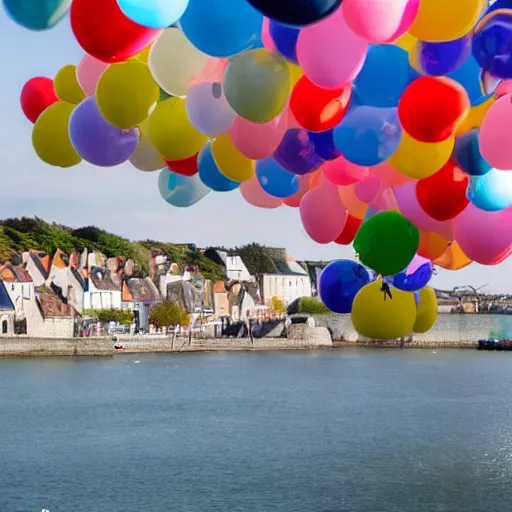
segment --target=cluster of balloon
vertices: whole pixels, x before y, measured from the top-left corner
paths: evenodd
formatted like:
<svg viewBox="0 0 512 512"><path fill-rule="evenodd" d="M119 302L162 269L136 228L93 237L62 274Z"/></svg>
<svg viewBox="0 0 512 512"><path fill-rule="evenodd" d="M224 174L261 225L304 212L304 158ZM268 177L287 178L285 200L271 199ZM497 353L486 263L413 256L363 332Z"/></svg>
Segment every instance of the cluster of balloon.
<svg viewBox="0 0 512 512"><path fill-rule="evenodd" d="M68 168L84 161L107 168L127 161L142 172L160 171L158 185L161 196L171 205L188 208L212 191L223 193L238 189L245 201L260 208L297 207L305 230L316 243L354 244L361 264L336 263L325 272L320 294L333 311L350 312L360 334L383 338L430 326L433 297L425 286L434 265L454 271L470 264L497 265L512 253L512 130L503 129L512 123L512 2L479 0L236 0L38 0L2 0L6 13L18 24L32 30L50 29L69 12L72 32L85 54L77 65L65 65L53 78L33 77L25 85L20 96L24 114L34 124L32 138L36 154L47 164ZM383 277L377 282L367 282L363 265ZM392 299L383 301L382 287L388 287Z"/></svg>

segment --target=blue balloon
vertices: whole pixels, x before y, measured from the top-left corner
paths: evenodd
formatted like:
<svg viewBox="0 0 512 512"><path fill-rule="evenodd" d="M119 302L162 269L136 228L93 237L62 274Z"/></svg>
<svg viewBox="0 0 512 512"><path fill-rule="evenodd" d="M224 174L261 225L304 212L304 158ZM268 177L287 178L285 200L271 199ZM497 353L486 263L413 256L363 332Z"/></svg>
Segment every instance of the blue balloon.
<svg viewBox="0 0 512 512"><path fill-rule="evenodd" d="M365 267L358 263L348 260L338 260L330 263L324 268L319 277L319 294L322 301L328 309L336 313L342 314L351 312L354 299L357 294L364 286L370 282L370 276Z"/></svg>
<svg viewBox="0 0 512 512"><path fill-rule="evenodd" d="M440 42L428 42L418 41L414 50L414 56L419 67L424 74L435 76L442 76L454 71L461 67L471 54L471 39L468 35L452 41Z"/></svg>
<svg viewBox="0 0 512 512"><path fill-rule="evenodd" d="M291 196L298 192L300 187L297 175L285 170L274 158L270 157L256 162L256 176L263 190L272 196L280 198L286 198Z"/></svg>
<svg viewBox="0 0 512 512"><path fill-rule="evenodd" d="M392 284L394 287L403 291L411 292L419 290L427 286L433 275L433 266L431 262L426 262L418 267L414 272L407 274L406 271L401 272L393 277Z"/></svg>
<svg viewBox="0 0 512 512"><path fill-rule="evenodd" d="M189 0L188 8L180 20L180 26L189 41L202 52L214 57L226 58L250 49L260 44L263 21L263 16L245 0Z"/></svg>
<svg viewBox="0 0 512 512"><path fill-rule="evenodd" d="M154 29L164 29L170 27L178 21L184 13L190 0L175 0L164 2L157 0L117 0L118 5L125 16L137 24Z"/></svg>
<svg viewBox="0 0 512 512"><path fill-rule="evenodd" d="M495 0L487 9L484 14L484 16L496 10L501 9L512 9L512 0ZM491 0L488 2L490 3L493 1Z"/></svg>
<svg viewBox="0 0 512 512"><path fill-rule="evenodd" d="M414 295L416 307L418 307L420 305L421 299L420 294L417 290L416 292L415 290Z"/></svg>
<svg viewBox="0 0 512 512"><path fill-rule="evenodd" d="M4 7L7 14L15 23L31 30L39 31L49 29L56 25L69 11L72 0L3 0Z"/></svg>
<svg viewBox="0 0 512 512"><path fill-rule="evenodd" d="M456 141L453 153L453 158L456 164L465 172L471 176L482 176L488 173L493 167L485 160L481 154L479 144L479 131L475 129L456 138Z"/></svg>
<svg viewBox="0 0 512 512"><path fill-rule="evenodd" d="M374 166L387 160L397 150L401 140L402 130L396 108L384 109L366 106L358 106L348 112L343 120L334 130L334 139L335 145L345 158L356 165L367 166Z"/></svg>
<svg viewBox="0 0 512 512"><path fill-rule="evenodd" d="M163 199L168 203L177 207L188 207L196 203L209 193L210 189L204 185L197 174L190 177L183 176L172 172L167 169L163 169L159 174L158 183L159 191Z"/></svg>
<svg viewBox="0 0 512 512"><path fill-rule="evenodd" d="M311 141L309 132L303 129L293 128L286 132L280 144L273 155L276 161L286 170L295 174L303 175L318 169L325 161L316 153L314 144Z"/></svg>
<svg viewBox="0 0 512 512"><path fill-rule="evenodd" d="M212 153L211 144L207 143L199 152L197 161L199 178L205 186L217 192L228 192L237 189L240 185L240 183L231 180L221 173L215 161Z"/></svg>
<svg viewBox="0 0 512 512"><path fill-rule="evenodd" d="M479 64L473 55L470 55L461 67L446 75L448 77L458 82L464 87L468 94L472 106L478 106L492 96L492 92L484 89L482 81L482 70Z"/></svg>
<svg viewBox="0 0 512 512"><path fill-rule="evenodd" d="M342 155L336 148L334 144L334 134L333 130L328 130L323 132L308 132L309 137L314 146L314 149L317 155L318 155L324 160L333 160Z"/></svg>
<svg viewBox="0 0 512 512"><path fill-rule="evenodd" d="M296 49L298 37L299 37L300 29L295 28L280 24L280 23L270 20L269 25L269 32L276 49L281 56L287 60L295 64L298 64Z"/></svg>
<svg viewBox="0 0 512 512"><path fill-rule="evenodd" d="M370 47L366 58L363 67L354 82L354 93L362 104L382 108L397 107L400 97L411 81L411 70L408 52L397 46L391 45L376 45Z"/></svg>
<svg viewBox="0 0 512 512"><path fill-rule="evenodd" d="M474 206L482 210L491 212L504 210L512 206L512 171L502 171L493 169L483 176L471 177L468 188L467 197ZM503 229L511 229L511 227L506 227Z"/></svg>

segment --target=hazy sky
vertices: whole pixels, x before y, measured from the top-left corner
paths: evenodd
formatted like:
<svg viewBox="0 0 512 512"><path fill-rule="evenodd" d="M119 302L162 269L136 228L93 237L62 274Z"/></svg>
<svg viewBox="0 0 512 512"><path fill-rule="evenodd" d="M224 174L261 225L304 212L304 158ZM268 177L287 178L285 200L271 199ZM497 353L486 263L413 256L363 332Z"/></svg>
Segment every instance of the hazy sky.
<svg viewBox="0 0 512 512"><path fill-rule="evenodd" d="M24 117L19 106L19 93L25 81L34 76L53 76L65 64L78 64L83 54L71 35L68 18L50 32L33 33L15 25L5 16L0 7L0 42L2 71L0 75L0 170L2 179L0 189L0 218L25 215L34 216L76 227L92 224L133 239L151 238L171 242L193 242L200 246L215 245L233 246L255 241L267 245L285 247L297 259L321 259L326 260L353 257L353 250L332 244L324 246L314 243L303 232L297 210L286 207L275 210L258 209L247 204L236 191L227 194L211 193L201 202L188 209L178 209L170 206L161 199L157 187L158 173L145 173L138 171L128 164L114 168L96 168L84 163L67 170L50 167L39 161L31 146L31 124ZM441 288L450 288L457 285L472 284L476 286L489 285L486 289L512 293L512 260L496 267L471 266L459 272L440 271L433 284Z"/></svg>

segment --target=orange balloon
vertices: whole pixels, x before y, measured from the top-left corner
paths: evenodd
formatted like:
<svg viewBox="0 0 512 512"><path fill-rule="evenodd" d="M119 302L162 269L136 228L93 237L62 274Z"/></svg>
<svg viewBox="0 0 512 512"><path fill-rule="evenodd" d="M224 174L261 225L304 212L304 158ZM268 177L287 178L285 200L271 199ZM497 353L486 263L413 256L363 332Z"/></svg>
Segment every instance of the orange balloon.
<svg viewBox="0 0 512 512"><path fill-rule="evenodd" d="M284 199L284 204L290 207L298 208L300 204L301 200L304 196L310 189L310 181L318 175L321 171L315 171L314 173L298 176L299 186L299 191L293 195L289 197Z"/></svg>
<svg viewBox="0 0 512 512"><path fill-rule="evenodd" d="M315 188L321 183L323 176L322 171L318 170L311 174L311 177L309 181L309 188L310 190Z"/></svg>
<svg viewBox="0 0 512 512"><path fill-rule="evenodd" d="M368 209L368 205L360 200L357 196L354 189L354 185L349 186L342 186L338 187L339 194L342 202L345 207L350 215L359 219L364 219Z"/></svg>
<svg viewBox="0 0 512 512"><path fill-rule="evenodd" d="M460 270L466 267L472 263L472 260L468 258L462 250L457 242L453 241L448 247L441 257L437 258L433 263L438 266L447 270Z"/></svg>
<svg viewBox="0 0 512 512"><path fill-rule="evenodd" d="M443 236L437 233L428 231L420 230L420 244L417 253L421 256L429 259L433 261L441 257L446 251L448 249L449 243Z"/></svg>

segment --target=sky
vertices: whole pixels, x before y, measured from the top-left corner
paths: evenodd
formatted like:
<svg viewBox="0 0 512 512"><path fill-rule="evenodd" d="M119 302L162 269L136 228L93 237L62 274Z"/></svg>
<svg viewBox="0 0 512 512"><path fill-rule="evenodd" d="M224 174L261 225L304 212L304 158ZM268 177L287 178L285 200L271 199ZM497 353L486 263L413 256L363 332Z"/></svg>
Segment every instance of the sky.
<svg viewBox="0 0 512 512"><path fill-rule="evenodd" d="M73 38L67 17L51 31L34 33L16 25L10 21L0 7L0 46L1 50L0 99L0 218L20 216L39 216L45 220L75 227L94 225L131 239L152 239L175 243L195 243L200 247L219 245L230 247L255 242L276 247L285 247L294 258L300 260L330 260L354 257L354 249L333 244L319 245L308 238L301 225L298 210L284 206L276 210L258 209L246 203L237 191L226 193L211 193L191 208L181 209L170 206L159 195L157 183L158 173L142 173L128 164L112 168L97 168L85 163L69 169L50 167L39 160L31 145L31 124L24 116L19 105L19 95L24 83L33 76L47 76L52 78L61 67L67 64L78 64L84 54ZM432 283L435 287L445 289L468 284L483 288L487 292L512 292L512 257L506 263L491 268L473 264L460 271L452 272L441 270Z"/></svg>

